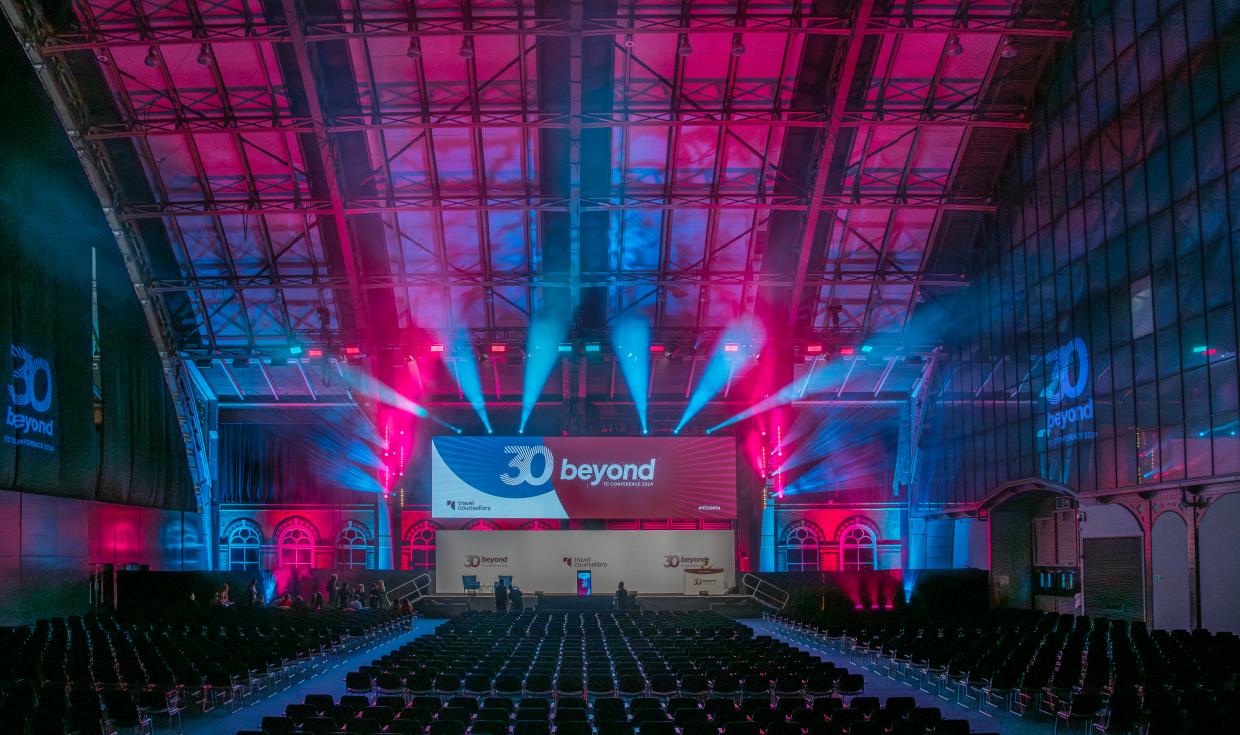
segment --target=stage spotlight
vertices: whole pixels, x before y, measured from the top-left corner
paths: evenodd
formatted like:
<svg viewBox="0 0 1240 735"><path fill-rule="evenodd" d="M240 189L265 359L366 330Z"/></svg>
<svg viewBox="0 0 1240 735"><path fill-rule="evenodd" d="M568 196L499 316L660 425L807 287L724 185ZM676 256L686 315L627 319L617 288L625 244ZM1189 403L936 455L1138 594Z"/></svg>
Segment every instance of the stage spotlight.
<svg viewBox="0 0 1240 735"><path fill-rule="evenodd" d="M307 357L312 358L320 358L324 356L324 351L320 348L310 348L306 353Z"/></svg>
<svg viewBox="0 0 1240 735"><path fill-rule="evenodd" d="M472 39L466 37L462 42L458 52L459 56L464 59L470 59L474 57L474 47Z"/></svg>
<svg viewBox="0 0 1240 735"><path fill-rule="evenodd" d="M360 356L362 352L361 347L354 345L344 346L344 354L349 357L353 357Z"/></svg>
<svg viewBox="0 0 1240 735"><path fill-rule="evenodd" d="M727 343L723 345L723 352L728 353L739 353L739 344L733 343Z"/></svg>
<svg viewBox="0 0 1240 735"><path fill-rule="evenodd" d="M210 54L209 45L204 43L200 47L196 60L199 65L208 65L211 59Z"/></svg>
<svg viewBox="0 0 1240 735"><path fill-rule="evenodd" d="M562 354L569 353L573 353L573 348L572 344L566 343L562 343L557 346L557 351Z"/></svg>
<svg viewBox="0 0 1240 735"><path fill-rule="evenodd" d="M303 352L303 348L299 345L291 345L289 348L289 356L300 356Z"/></svg>
<svg viewBox="0 0 1240 735"><path fill-rule="evenodd" d="M665 346L661 344L651 344L649 350L650 352L660 354L665 352Z"/></svg>
<svg viewBox="0 0 1240 735"><path fill-rule="evenodd" d="M1012 59L1018 55L1018 50L1009 38L1005 37L1002 42L1000 49L1000 56L1005 59Z"/></svg>
<svg viewBox="0 0 1240 735"><path fill-rule="evenodd" d="M806 346L804 351L808 354L819 354L823 353L824 349L823 344L811 344Z"/></svg>
<svg viewBox="0 0 1240 735"><path fill-rule="evenodd" d="M587 343L584 348L584 351L588 353L597 353L601 352L601 344L597 343Z"/></svg>
<svg viewBox="0 0 1240 735"><path fill-rule="evenodd" d="M964 50L963 46L957 34L951 34L949 37L946 50L947 50L948 55L955 57L963 54Z"/></svg>
<svg viewBox="0 0 1240 735"><path fill-rule="evenodd" d="M746 49L742 41L738 38L732 44L730 52L732 56L737 57L742 56L746 53Z"/></svg>
<svg viewBox="0 0 1240 735"><path fill-rule="evenodd" d="M438 343L436 344L431 344L429 348L429 352L434 353L443 353L445 350L445 345Z"/></svg>
<svg viewBox="0 0 1240 735"><path fill-rule="evenodd" d="M502 354L507 352L507 346L504 344L490 344L489 351L494 354Z"/></svg>
<svg viewBox="0 0 1240 735"><path fill-rule="evenodd" d="M154 45L149 47L143 63L150 68L156 68L159 64L159 59Z"/></svg>
<svg viewBox="0 0 1240 735"><path fill-rule="evenodd" d="M693 54L694 50L688 38L683 38L678 46L677 53L682 57L687 57Z"/></svg>
<svg viewBox="0 0 1240 735"><path fill-rule="evenodd" d="M873 351L874 347L868 344L862 344L859 349L863 353L869 353Z"/></svg>
<svg viewBox="0 0 1240 735"><path fill-rule="evenodd" d="M839 351L840 355L845 356L851 356L855 354L856 350L853 346L842 346Z"/></svg>
<svg viewBox="0 0 1240 735"><path fill-rule="evenodd" d="M419 38L411 38L409 45L406 51L406 56L411 59L416 60L422 58L422 51Z"/></svg>

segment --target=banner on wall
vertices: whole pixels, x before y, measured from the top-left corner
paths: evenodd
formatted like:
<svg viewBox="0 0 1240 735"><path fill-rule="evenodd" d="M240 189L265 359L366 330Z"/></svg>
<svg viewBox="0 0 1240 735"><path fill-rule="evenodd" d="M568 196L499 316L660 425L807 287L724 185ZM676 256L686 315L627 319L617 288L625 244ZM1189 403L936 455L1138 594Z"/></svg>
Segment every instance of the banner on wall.
<svg viewBox="0 0 1240 735"><path fill-rule="evenodd" d="M0 401L4 404L3 411L4 421L0 438L5 443L44 452L54 452L56 448L56 429L55 384L51 362L44 354L25 345L9 344L9 355L13 369L8 377L6 389L0 395Z"/></svg>
<svg viewBox="0 0 1240 735"><path fill-rule="evenodd" d="M627 588L640 593L696 593L695 579L708 579L712 595L718 592L721 574L723 590L735 584L734 531L605 531L581 530L573 531L438 531L436 541L436 590L441 593L464 593L464 576L475 577L481 585L492 585L500 576L511 577L513 583L527 593L538 591L553 593L576 593L578 572L589 572L593 591L609 595L622 580Z"/></svg>
<svg viewBox="0 0 1240 735"><path fill-rule="evenodd" d="M736 448L733 438L693 437L467 437L451 436L432 439L432 516L438 518L625 519L642 517L731 519L736 517Z"/></svg>

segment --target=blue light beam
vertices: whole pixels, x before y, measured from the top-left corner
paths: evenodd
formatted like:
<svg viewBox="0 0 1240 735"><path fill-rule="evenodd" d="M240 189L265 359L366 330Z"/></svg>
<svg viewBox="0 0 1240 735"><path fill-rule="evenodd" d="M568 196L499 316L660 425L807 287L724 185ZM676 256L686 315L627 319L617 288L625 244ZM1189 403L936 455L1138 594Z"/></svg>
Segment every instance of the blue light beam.
<svg viewBox="0 0 1240 735"><path fill-rule="evenodd" d="M460 330L452 339L446 341L451 345L451 349L440 354L447 366L453 373L462 394L475 411L488 433L493 432L487 410L478 367L477 356L464 330Z"/></svg>
<svg viewBox="0 0 1240 735"><path fill-rule="evenodd" d="M750 319L743 319L730 325L716 345L711 358L691 396L684 413L673 432L678 434L689 421L723 390L732 376L742 374L753 365L752 358L759 353L765 342L765 332L758 323ZM725 351L725 345L738 345L737 352Z"/></svg>
<svg viewBox="0 0 1240 735"><path fill-rule="evenodd" d="M708 429L706 433L711 433L800 399L839 389L846 379L850 360L840 359L833 360L815 359L807 370L804 378L795 380L769 396Z"/></svg>
<svg viewBox="0 0 1240 735"><path fill-rule="evenodd" d="M651 332L649 322L637 317L630 317L622 320L612 331L612 341L615 358L619 364L637 412L643 435L648 433L648 411L647 398L650 374L650 354Z"/></svg>
<svg viewBox="0 0 1240 735"><path fill-rule="evenodd" d="M568 334L569 325L566 317L545 314L533 319L529 328L525 362L521 417L518 432L522 433L560 356L560 345Z"/></svg>

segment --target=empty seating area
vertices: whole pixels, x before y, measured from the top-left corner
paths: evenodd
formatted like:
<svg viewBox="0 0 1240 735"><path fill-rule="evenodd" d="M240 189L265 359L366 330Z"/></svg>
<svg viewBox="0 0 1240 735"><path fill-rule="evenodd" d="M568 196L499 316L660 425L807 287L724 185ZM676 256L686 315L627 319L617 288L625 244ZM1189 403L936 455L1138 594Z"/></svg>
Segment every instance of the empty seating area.
<svg viewBox="0 0 1240 735"><path fill-rule="evenodd" d="M118 731L151 732L154 719L179 725L184 713L209 711L217 707L236 707L267 689L321 672L330 655L372 642L409 624L408 619L387 611L317 612L263 609L188 609L174 612L75 617L39 621L34 625L0 630L0 730L6 733L106 735Z"/></svg>
<svg viewBox="0 0 1240 735"><path fill-rule="evenodd" d="M1057 728L1086 729L1096 732L1215 733L1221 723L1240 718L1240 638L1229 633L1148 630L1139 622L1015 610L995 610L965 622L911 613L900 616L871 616L848 625L819 625L815 621L772 619L788 639L812 649L829 649L861 661L866 670L894 678L949 701L985 712L1005 710L1019 716L1052 720Z"/></svg>
<svg viewBox="0 0 1240 735"><path fill-rule="evenodd" d="M768 636L755 636L751 628L711 613L527 613L516 615L471 612L441 625L437 630L345 675L345 695L315 694L288 706L283 716L266 717L238 735L308 733L413 733L434 735L830 735L969 733L968 722L944 719L937 708L919 708L912 697L891 697L885 702L864 694L865 678Z"/></svg>

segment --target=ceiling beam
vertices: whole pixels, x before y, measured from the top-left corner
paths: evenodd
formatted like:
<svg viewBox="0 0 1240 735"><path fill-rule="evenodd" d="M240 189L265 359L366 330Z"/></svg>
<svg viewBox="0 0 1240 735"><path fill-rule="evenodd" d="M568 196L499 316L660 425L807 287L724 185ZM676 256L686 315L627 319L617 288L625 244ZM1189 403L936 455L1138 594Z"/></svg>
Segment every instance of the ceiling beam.
<svg viewBox="0 0 1240 735"><path fill-rule="evenodd" d="M190 201L180 200L158 203L131 203L118 208L118 216L127 221L181 217L206 217L222 215L303 215L334 216L337 229L347 216L412 211L520 211L569 212L573 206L571 198L516 194L510 195L492 192L488 195L431 195L360 198L350 200L270 197L259 202L220 199ZM954 211L994 213L998 207L987 197L950 197L938 194L845 194L824 196L811 208L801 196L726 192L694 194L681 191L671 196L637 193L630 190L610 196L581 198L581 212L634 209L703 209L810 211L820 213L856 209Z"/></svg>
<svg viewBox="0 0 1240 735"><path fill-rule="evenodd" d="M288 41L301 34L310 43L357 39L512 36L518 34L544 37L615 37L631 34L676 34L685 32L680 12L663 16L639 14L608 18L592 17L578 30L563 18L543 19L518 14L475 17L467 24L465 17L439 18L420 17L417 29L410 29L407 14L401 12L388 19L375 19L371 13L351 21L307 23L302 31L295 24L255 22L199 24L189 18L169 19L147 30L121 23L81 32L67 31L46 36L42 41L41 53L56 54L115 46L141 46L196 43L266 43ZM1071 37L1072 30L1059 20L1033 21L1026 19L1014 21L1010 13L958 16L931 15L888 18L868 16L863 28L852 18L800 15L784 12L762 15L751 10L746 17L743 33L839 37L953 33L964 36L976 34L1001 34L1016 37L1064 40ZM691 14L688 30L696 34L731 34L737 32L734 13L705 14Z"/></svg>
<svg viewBox="0 0 1240 735"><path fill-rule="evenodd" d="M795 285L783 275L711 269L707 271L640 272L636 271L582 272L581 280L582 287L653 286L707 284L714 286L754 286L791 288ZM286 277L256 276L224 276L151 281L146 291L157 294L164 293L254 289L263 290L340 288L347 284L344 278L327 276ZM484 288L531 284L541 287L568 287L568 282L554 276L508 275L494 273L490 276L459 274L445 277L436 272L423 274L411 273L362 279L361 286L363 290L441 285L449 287ZM954 278L941 275L929 276L913 273L888 273L878 276L866 272L855 276L810 273L804 281L811 286L907 286L960 289L970 285L964 277Z"/></svg>
<svg viewBox="0 0 1240 735"><path fill-rule="evenodd" d="M812 186L810 200L802 235L794 279L794 285L788 309L788 321L791 326L796 326L805 292L805 280L810 268L810 261L823 212L822 206L841 128L840 121L847 102L860 59L865 34L863 29L868 26L875 4L874 0L860 0L853 21L854 32L848 38L843 61L838 74L834 75L836 82L835 96L828 109L829 123L823 134Z"/></svg>
<svg viewBox="0 0 1240 735"><path fill-rule="evenodd" d="M336 117L326 128L328 134L390 130L426 130L567 129L571 126L565 114L513 111L481 111L477 114L455 112L403 113L388 109L373 115ZM145 117L140 120L92 123L81 136L86 140L95 141L187 135L201 133L278 133L313 132L313 121L305 117L283 116L274 120L270 114L225 114L222 110L219 117ZM697 109L671 120L665 112L630 110L613 113L583 113L580 129L677 128L691 126L697 128L792 128L825 129L829 122L817 113L780 111L730 112ZM896 111L850 113L850 117L839 122L842 128L931 127L1027 130L1031 123L1018 112L1000 115L942 110L903 113Z"/></svg>
<svg viewBox="0 0 1240 735"><path fill-rule="evenodd" d="M293 21L287 27L287 40L291 45L303 94L307 105L313 138L323 167L329 198L327 210L331 215L354 307L354 317L357 329L364 331L369 324L367 304L360 289L360 271L357 251L354 246L345 206L345 199L337 169L336 159L326 125L327 115L320 97L304 29L300 23ZM284 18L291 20L300 18L300 8L295 0L280 0Z"/></svg>

